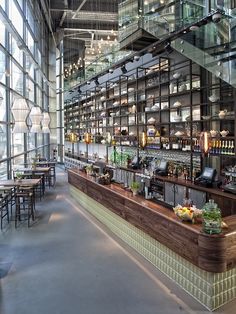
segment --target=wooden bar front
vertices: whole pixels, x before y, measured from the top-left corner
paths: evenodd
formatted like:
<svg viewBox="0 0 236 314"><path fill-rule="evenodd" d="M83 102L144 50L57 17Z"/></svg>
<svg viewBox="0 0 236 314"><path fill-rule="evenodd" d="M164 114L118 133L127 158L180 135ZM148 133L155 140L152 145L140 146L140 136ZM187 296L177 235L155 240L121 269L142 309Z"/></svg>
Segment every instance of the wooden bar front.
<svg viewBox="0 0 236 314"><path fill-rule="evenodd" d="M224 218L224 222L228 225L228 228L223 230L222 234L218 235L208 235L201 232L201 224L190 224L179 221L172 210L138 196L133 196L131 192L126 191L116 184L112 184L104 186L97 183L90 177L75 168L68 171L68 179L69 183L124 219L145 232L158 241L189 261L203 270L216 273L223 272L236 267L236 215L229 216Z"/></svg>

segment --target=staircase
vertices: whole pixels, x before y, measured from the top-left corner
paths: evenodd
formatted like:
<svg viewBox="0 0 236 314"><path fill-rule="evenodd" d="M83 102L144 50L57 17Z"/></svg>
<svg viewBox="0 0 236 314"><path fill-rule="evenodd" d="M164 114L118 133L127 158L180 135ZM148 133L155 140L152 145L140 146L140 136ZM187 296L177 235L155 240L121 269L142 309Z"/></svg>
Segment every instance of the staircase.
<svg viewBox="0 0 236 314"><path fill-rule="evenodd" d="M212 1L213 3L211 8L208 7L208 1L202 0L193 1L165 1L165 5L160 6L150 12L146 8L146 12L143 17L143 25L147 32L151 33L158 39L162 38L189 26L194 25L200 20L209 15L209 11L222 10L222 19L216 23L209 19L207 24L203 24L199 28L186 33L171 41L171 46L176 50L188 58L192 60L229 84L236 87L236 12L234 0L225 0L223 5L221 0Z"/></svg>

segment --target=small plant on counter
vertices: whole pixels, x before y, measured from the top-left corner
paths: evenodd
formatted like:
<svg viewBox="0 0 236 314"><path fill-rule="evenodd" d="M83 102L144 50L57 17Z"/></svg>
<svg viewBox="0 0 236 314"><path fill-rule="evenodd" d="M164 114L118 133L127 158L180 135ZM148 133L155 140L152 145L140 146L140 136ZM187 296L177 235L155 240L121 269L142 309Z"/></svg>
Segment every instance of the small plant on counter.
<svg viewBox="0 0 236 314"><path fill-rule="evenodd" d="M16 179L20 181L21 179L22 181L23 176L24 175L20 172L16 172L15 175Z"/></svg>
<svg viewBox="0 0 236 314"><path fill-rule="evenodd" d="M132 182L130 187L133 193L133 195L137 195L138 191L140 187L140 183L136 181L134 181Z"/></svg>
<svg viewBox="0 0 236 314"><path fill-rule="evenodd" d="M93 172L93 165L91 164L89 165L87 165L85 169L86 169L86 173L89 175L91 175Z"/></svg>

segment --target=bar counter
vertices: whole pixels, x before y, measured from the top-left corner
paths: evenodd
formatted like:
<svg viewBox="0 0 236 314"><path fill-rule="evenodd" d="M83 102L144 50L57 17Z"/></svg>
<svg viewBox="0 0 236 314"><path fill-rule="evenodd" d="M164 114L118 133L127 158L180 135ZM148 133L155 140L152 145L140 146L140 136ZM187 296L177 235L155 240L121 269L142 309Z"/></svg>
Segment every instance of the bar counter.
<svg viewBox="0 0 236 314"><path fill-rule="evenodd" d="M193 224L181 221L177 218L172 210L161 205L155 203L140 196L133 196L131 192L126 191L116 184L104 185L99 184L91 177L82 172L77 169L70 169L68 172L68 182L81 194L78 194L78 201L86 195L87 199L83 205L86 206L86 202L92 199L96 203L92 203L88 206L96 207L97 202L113 213L134 226L169 249L170 255L174 252L182 258L190 263L189 265L196 265L195 272L199 272L198 277L208 275L212 278L218 278L221 273L224 280L228 280L229 274L236 276L236 215L224 217L224 222L229 226L219 235L210 235L203 233L201 224ZM212 294L210 298L205 301L205 294L201 297L197 297L194 292L190 293L202 303L211 309L218 307L234 297L232 294L222 299L218 299ZM234 281L234 295L236 290L236 284ZM97 209L93 208L95 215ZM206 285L208 290L209 281ZM177 260L176 256L173 260Z"/></svg>

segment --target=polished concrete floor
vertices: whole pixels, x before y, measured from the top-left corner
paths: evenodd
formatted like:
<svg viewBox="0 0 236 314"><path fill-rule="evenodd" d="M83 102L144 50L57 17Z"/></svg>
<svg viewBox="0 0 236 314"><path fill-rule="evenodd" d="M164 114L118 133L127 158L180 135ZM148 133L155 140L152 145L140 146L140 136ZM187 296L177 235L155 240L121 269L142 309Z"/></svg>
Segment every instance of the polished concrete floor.
<svg viewBox="0 0 236 314"><path fill-rule="evenodd" d="M74 203L68 192L67 175L63 170L58 168L56 187L46 191L46 198L37 204L37 221L29 228L23 223L16 231L13 223L5 226L0 236L0 314L148 314L209 313L206 309L152 266L140 256L116 238L97 221ZM236 302L232 302L215 313L232 314L236 312Z"/></svg>

